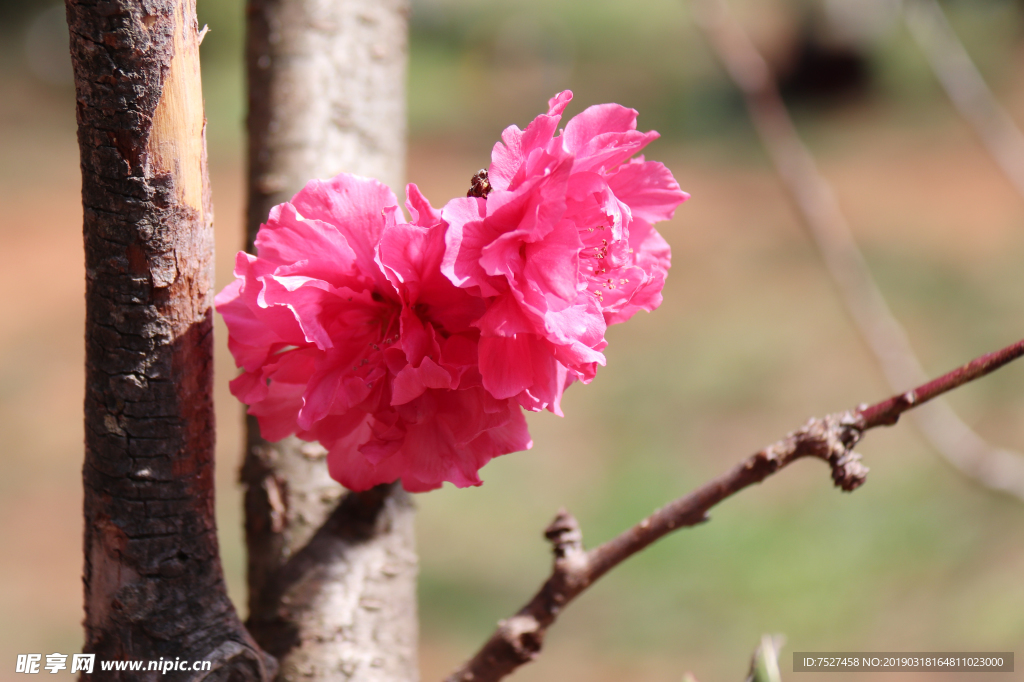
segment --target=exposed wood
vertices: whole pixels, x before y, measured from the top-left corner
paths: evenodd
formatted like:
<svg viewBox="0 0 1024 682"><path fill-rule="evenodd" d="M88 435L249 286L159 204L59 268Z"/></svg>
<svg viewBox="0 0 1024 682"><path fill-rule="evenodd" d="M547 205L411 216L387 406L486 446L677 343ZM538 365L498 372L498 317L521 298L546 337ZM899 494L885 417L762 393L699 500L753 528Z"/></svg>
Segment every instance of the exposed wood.
<svg viewBox="0 0 1024 682"><path fill-rule="evenodd" d="M98 664L89 679L153 679L270 680L274 665L247 635L227 597L219 558L214 512L214 419L212 399L212 329L213 247L212 214L206 168L203 116L194 0L66 0L77 95L86 267L86 363L84 497L85 527L85 649L101 660L210 660L210 672L104 672Z"/></svg>

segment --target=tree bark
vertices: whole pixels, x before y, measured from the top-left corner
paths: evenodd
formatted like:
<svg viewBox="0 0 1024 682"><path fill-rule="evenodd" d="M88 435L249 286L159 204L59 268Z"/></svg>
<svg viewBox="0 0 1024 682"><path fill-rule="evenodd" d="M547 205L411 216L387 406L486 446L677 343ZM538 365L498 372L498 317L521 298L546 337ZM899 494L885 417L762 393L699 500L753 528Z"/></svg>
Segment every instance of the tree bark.
<svg viewBox="0 0 1024 682"><path fill-rule="evenodd" d="M214 419L212 399L212 334L213 240L194 0L66 0L77 95L86 263L86 363L84 495L85 533L85 650L98 656L91 679L267 680L273 676L273 661L263 655L242 626L226 593L218 550L214 512ZM211 671L152 672L101 671L100 660L210 660Z"/></svg>
<svg viewBox="0 0 1024 682"><path fill-rule="evenodd" d="M248 418L248 450L241 477L246 489L246 533L249 556L249 629L262 646L281 660L279 680L349 680L363 682L408 682L417 679L416 563L413 504L399 486L383 486L363 494L347 493L328 476L323 447L289 438L275 444L262 440L255 419ZM405 156L405 78L407 58L407 0L249 0L247 45L249 161L248 248L272 206L290 199L307 181L346 172L375 177L398 191L403 180Z"/></svg>

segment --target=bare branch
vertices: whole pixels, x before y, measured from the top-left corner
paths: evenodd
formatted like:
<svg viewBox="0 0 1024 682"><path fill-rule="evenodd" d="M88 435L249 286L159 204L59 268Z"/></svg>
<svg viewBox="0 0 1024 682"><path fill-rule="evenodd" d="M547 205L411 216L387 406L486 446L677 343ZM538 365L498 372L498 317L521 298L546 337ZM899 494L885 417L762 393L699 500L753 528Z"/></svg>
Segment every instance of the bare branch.
<svg viewBox="0 0 1024 682"><path fill-rule="evenodd" d="M783 182L822 255L826 265L859 332L876 357L891 388L922 383L928 377L915 354L906 333L891 312L881 292L873 279L831 188L817 169L813 158L801 141L767 64L721 0L698 0L694 5L697 21L731 77L741 90L756 128ZM934 448L957 469L989 488L1024 498L1024 459L1020 454L991 446L960 419L945 401L937 401L927 409L915 413L915 424Z"/></svg>
<svg viewBox="0 0 1024 682"><path fill-rule="evenodd" d="M862 430L866 430L877 426L894 424L902 413L916 406L932 400L949 391L986 375L1024 355L1024 339L997 351L978 357L966 364L914 389L858 411L863 421Z"/></svg>
<svg viewBox="0 0 1024 682"><path fill-rule="evenodd" d="M956 109L968 123L1019 194L1024 198L1024 136L1005 109L1000 105L950 25L941 7L936 0L904 0L903 5L905 21L912 35L924 53L934 72Z"/></svg>
<svg viewBox="0 0 1024 682"><path fill-rule="evenodd" d="M782 682L781 673L779 665L779 657L786 638L782 635L769 635L765 634L762 638L757 648L752 655L749 673L746 682Z"/></svg>
<svg viewBox="0 0 1024 682"><path fill-rule="evenodd" d="M707 521L709 510L724 499L749 486L760 482L797 459L812 457L828 462L835 486L850 492L864 483L868 470L852 449L868 429L894 424L902 413L915 408L950 390L981 377L1024 355L1024 339L1001 350L981 357L934 380L875 404L809 421L800 429L749 457L724 474L660 509L620 535L589 551L583 550L581 530L575 518L562 509L544 533L553 546L554 564L551 575L530 601L512 617L499 622L497 629L476 655L447 678L447 682L496 682L538 656L547 630L566 606L609 570L672 531Z"/></svg>

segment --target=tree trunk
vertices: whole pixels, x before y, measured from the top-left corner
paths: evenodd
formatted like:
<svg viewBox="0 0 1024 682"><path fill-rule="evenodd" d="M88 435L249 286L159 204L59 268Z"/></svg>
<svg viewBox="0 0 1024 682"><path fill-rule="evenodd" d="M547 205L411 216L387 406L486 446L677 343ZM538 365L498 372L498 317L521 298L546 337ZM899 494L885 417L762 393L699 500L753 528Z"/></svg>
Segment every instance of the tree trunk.
<svg viewBox="0 0 1024 682"><path fill-rule="evenodd" d="M85 650L98 655L91 679L267 680L273 676L273 661L263 655L242 626L226 594L217 544L213 494L214 420L212 400L212 332L213 242L194 0L66 0L77 94L77 115L81 156L86 272L86 364L84 496L85 530ZM102 660L162 659L212 662L209 672L101 671Z"/></svg>
<svg viewBox="0 0 1024 682"><path fill-rule="evenodd" d="M323 448L291 438L272 444L261 439L256 421L250 417L247 455L241 476L246 489L246 532L249 555L249 628L260 645L279 658L281 680L347 680L363 682L409 682L417 679L416 561L413 505L399 486L383 486L363 494L347 494L328 475ZM249 167L248 246L273 205L289 200L308 180L346 172L376 177L398 191L405 171L405 77L407 57L407 0L248 0Z"/></svg>

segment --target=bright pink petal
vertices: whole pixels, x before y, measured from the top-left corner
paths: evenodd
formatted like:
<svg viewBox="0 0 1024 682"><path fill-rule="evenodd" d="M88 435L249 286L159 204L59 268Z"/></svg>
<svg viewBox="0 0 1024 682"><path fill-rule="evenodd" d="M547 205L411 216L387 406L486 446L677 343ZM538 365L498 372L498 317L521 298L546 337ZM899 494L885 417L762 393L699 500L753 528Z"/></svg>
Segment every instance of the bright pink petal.
<svg viewBox="0 0 1024 682"><path fill-rule="evenodd" d="M268 387L262 372L248 372L244 371L229 383L229 391L240 401L247 404L258 402L266 397L268 393Z"/></svg>
<svg viewBox="0 0 1024 682"><path fill-rule="evenodd" d="M407 366L397 374L394 381L391 405L400 405L410 402L424 393L428 388L441 389L453 389L453 379L451 374L427 356L417 368Z"/></svg>
<svg viewBox="0 0 1024 682"><path fill-rule="evenodd" d="M441 221L441 210L433 208L429 202L419 189L417 185L413 183L409 183L406 188L406 206L409 211L412 218L412 223L423 226L431 226Z"/></svg>
<svg viewBox="0 0 1024 682"><path fill-rule="evenodd" d="M258 419L262 436L269 440L277 440L295 433L300 428L297 422L298 413L302 406L302 395L306 382L314 371L314 353L309 350L296 350L282 353L273 357L274 362L265 366L258 380L265 385L266 390L250 391L246 397L251 399L249 413ZM232 390L242 390L245 385L238 381L241 377L232 382Z"/></svg>
<svg viewBox="0 0 1024 682"><path fill-rule="evenodd" d="M571 91L565 90L549 100L549 111L539 116L523 131L513 125L502 132L502 142L496 143L492 151L492 162L488 172L488 179L492 187L498 190L508 190L513 179L526 158L534 150L546 147L556 130L562 113L572 98Z"/></svg>
<svg viewBox="0 0 1024 682"><path fill-rule="evenodd" d="M264 287L260 297L261 307L269 308L274 307L290 311L302 330L304 341L315 345L322 350L333 347L333 342L321 319L324 305L335 297L332 285L321 280L298 276L279 276L269 275L261 278Z"/></svg>
<svg viewBox="0 0 1024 682"><path fill-rule="evenodd" d="M529 317L513 294L505 294L492 300L485 314L477 324L484 336L493 336L512 337L518 334L530 334L536 332L538 325L534 318Z"/></svg>
<svg viewBox="0 0 1024 682"><path fill-rule="evenodd" d="M546 409L558 416L564 416L560 403L565 389L578 378L577 374L571 371L562 363L555 359L554 354L550 353L536 354L532 357L534 363L533 374L535 379L532 385L517 395L517 400L524 408L534 412Z"/></svg>
<svg viewBox="0 0 1024 682"><path fill-rule="evenodd" d="M482 249L500 234L495 226L486 224L486 200L473 197L452 199L442 210L442 216L449 226L445 234L446 250L441 269L442 273L456 286L465 288L478 287L482 296L492 296L499 293L493 280L479 264Z"/></svg>
<svg viewBox="0 0 1024 682"><path fill-rule="evenodd" d="M548 354L543 341L533 334L520 334L508 337L486 336L481 338L479 347L480 367L484 388L497 399L511 398L534 385L534 364L540 361L538 357Z"/></svg>
<svg viewBox="0 0 1024 682"><path fill-rule="evenodd" d="M656 132L643 133L636 130L637 111L615 104L603 104L589 107L569 121L561 138L563 145L577 158L575 171L602 171L611 169L629 158L658 137Z"/></svg>
<svg viewBox="0 0 1024 682"><path fill-rule="evenodd" d="M683 192L669 170L663 164L656 162L625 163L608 176L608 184L617 198L629 206L633 217L651 224L672 218L677 207L689 198L689 194Z"/></svg>
<svg viewBox="0 0 1024 682"><path fill-rule="evenodd" d="M298 425L305 430L311 430L315 423L333 412L340 413L359 403L369 395L372 387L355 371L360 354L360 348L354 344L346 344L318 357L315 371L308 379L302 397L303 406L298 415Z"/></svg>
<svg viewBox="0 0 1024 682"><path fill-rule="evenodd" d="M432 320L451 333L464 331L484 313L485 303L480 297L458 288L440 271L445 252L445 226L439 223L428 227L406 224L389 225L383 232L378 249L378 260L388 278L399 292L404 304L417 309L424 318Z"/></svg>
<svg viewBox="0 0 1024 682"><path fill-rule="evenodd" d="M524 250L525 267L522 268L522 274L531 291L541 296L545 301L545 309L550 308L561 309L576 299L578 288L579 253L582 247L578 232L574 224L568 221L560 221L548 236L538 242L526 244ZM529 301L532 297L527 293L524 298Z"/></svg>
<svg viewBox="0 0 1024 682"><path fill-rule="evenodd" d="M653 311L662 303L662 292L671 260L671 251L669 245L657 231L645 223L636 223L631 233L630 244L634 251L636 267L640 268L647 276L643 284L639 286L630 299L629 304L618 311L606 316L609 325L625 321L639 310Z"/></svg>
<svg viewBox="0 0 1024 682"><path fill-rule="evenodd" d="M274 344L287 344L302 345L306 343L304 335L293 313L284 306L268 306L261 303L264 285L257 277L262 269L257 258L240 251L236 258L235 274L238 279L223 290L215 299L218 310L224 316L229 332L229 347L235 355L236 363L252 371L265 361Z"/></svg>
<svg viewBox="0 0 1024 682"><path fill-rule="evenodd" d="M622 239L632 219L631 207L619 199L609 186L604 175L592 172L579 172L572 175L568 189L566 218L574 222L586 247L605 248L612 242Z"/></svg>
<svg viewBox="0 0 1024 682"><path fill-rule="evenodd" d="M329 449L327 459L328 470L331 477L350 490L359 491L367 490L377 485L393 482L401 476L401 461L386 459L375 464L370 462L359 450L359 446L372 436L369 416L360 425L347 436L335 442Z"/></svg>
<svg viewBox="0 0 1024 682"><path fill-rule="evenodd" d="M278 265L291 265L302 262L301 273L307 277L325 280L337 286L350 285L354 276L372 276L371 272L363 272L361 268L367 264L360 262L343 233L333 225L322 221L300 217L293 205L287 203L276 206L271 212L269 220L260 228L255 244L260 258Z"/></svg>
<svg viewBox="0 0 1024 682"><path fill-rule="evenodd" d="M372 276L378 287L385 287L384 276L374 264L376 247L385 223L381 208L398 205L392 190L375 179L345 174L341 174L329 180L312 180L296 194L291 203L303 218L317 220L334 226L354 251L360 270Z"/></svg>
<svg viewBox="0 0 1024 682"><path fill-rule="evenodd" d="M579 365L594 363L605 365L605 356L598 351L606 346L604 338L606 326L601 310L593 298L583 295L577 304L560 311L550 311L545 316L545 328L549 339L557 348L556 356L560 361L573 368Z"/></svg>

